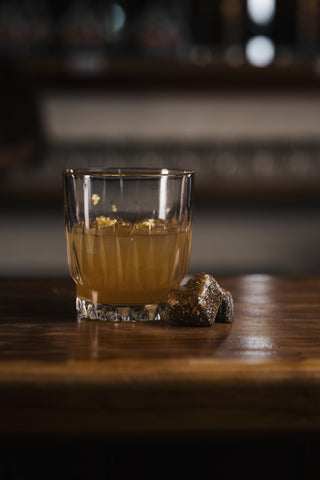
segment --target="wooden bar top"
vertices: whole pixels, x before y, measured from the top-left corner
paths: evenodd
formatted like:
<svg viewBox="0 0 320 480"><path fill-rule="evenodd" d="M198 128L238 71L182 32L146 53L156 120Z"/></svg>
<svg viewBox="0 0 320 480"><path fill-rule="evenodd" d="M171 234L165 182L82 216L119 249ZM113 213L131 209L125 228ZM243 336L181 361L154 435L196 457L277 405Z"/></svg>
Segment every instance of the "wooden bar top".
<svg viewBox="0 0 320 480"><path fill-rule="evenodd" d="M157 322L119 324L95 321L78 322L75 313L75 289L71 279L0 279L0 435L75 434L95 434L113 437L124 435L166 435L223 434L247 432L256 433L273 433L277 432L311 434L320 432L320 276L288 276L249 275L236 277L216 277L221 286L231 291L235 304L234 324L215 324L210 328L173 327Z"/></svg>

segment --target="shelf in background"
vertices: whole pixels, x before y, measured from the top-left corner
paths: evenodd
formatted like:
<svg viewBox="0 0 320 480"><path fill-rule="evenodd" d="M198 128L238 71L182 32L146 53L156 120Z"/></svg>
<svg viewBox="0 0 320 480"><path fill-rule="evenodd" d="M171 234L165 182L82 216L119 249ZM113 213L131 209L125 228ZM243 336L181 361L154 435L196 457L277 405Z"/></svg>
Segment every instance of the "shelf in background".
<svg viewBox="0 0 320 480"><path fill-rule="evenodd" d="M156 88L176 90L181 88L192 89L204 88L208 90L218 87L248 90L263 88L287 90L291 88L310 89L319 89L320 84L319 67L316 59L297 59L288 63L284 60L279 59L271 65L264 68L255 68L244 61L236 65L228 65L222 56L217 56L209 64L196 64L187 57L180 57L140 55L109 54L97 51L71 51L66 54L55 54L22 56L18 55L12 57L12 63L17 71L24 75L36 85L43 88L52 87L56 88L71 87L75 88L92 87L99 88L115 87L125 89L149 89Z"/></svg>
<svg viewBox="0 0 320 480"><path fill-rule="evenodd" d="M320 142L249 142L183 143L133 143L81 144L63 143L48 146L41 161L17 171L13 175L8 174L1 191L2 203L34 202L44 204L61 201L62 197L62 172L67 168L100 167L113 167L186 168L196 170L196 195L198 200L248 200L280 201L301 203L320 200L319 188L320 182Z"/></svg>

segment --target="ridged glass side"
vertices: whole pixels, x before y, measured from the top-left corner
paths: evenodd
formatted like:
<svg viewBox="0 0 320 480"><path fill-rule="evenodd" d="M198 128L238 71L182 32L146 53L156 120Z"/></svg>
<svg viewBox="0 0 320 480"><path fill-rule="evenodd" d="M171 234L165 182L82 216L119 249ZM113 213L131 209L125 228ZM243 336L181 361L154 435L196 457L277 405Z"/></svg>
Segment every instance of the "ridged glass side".
<svg viewBox="0 0 320 480"><path fill-rule="evenodd" d="M76 226L72 232L67 233L71 262L71 273L77 285L78 297L95 303L125 305L155 304L164 301L170 290L179 284L188 271L191 243L191 229L184 231L162 232L150 233L130 231L121 233L93 229L85 230L80 226Z"/></svg>
<svg viewBox="0 0 320 480"><path fill-rule="evenodd" d="M158 321L164 319L166 314L166 308L165 304L148 305L140 306L120 306L99 304L95 304L89 301L76 297L76 308L78 315L78 320L86 319L119 322L155 321Z"/></svg>

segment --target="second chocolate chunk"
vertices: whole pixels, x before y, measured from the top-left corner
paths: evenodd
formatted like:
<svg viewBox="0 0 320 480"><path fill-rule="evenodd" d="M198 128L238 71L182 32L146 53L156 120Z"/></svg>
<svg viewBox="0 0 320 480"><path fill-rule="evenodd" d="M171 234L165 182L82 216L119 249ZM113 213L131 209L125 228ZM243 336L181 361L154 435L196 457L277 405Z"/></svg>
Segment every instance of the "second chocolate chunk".
<svg viewBox="0 0 320 480"><path fill-rule="evenodd" d="M189 279L187 283L171 291L167 299L167 316L170 323L174 325L199 326L211 326L215 320L223 295L222 290L214 277L206 273L197 273Z"/></svg>
<svg viewBox="0 0 320 480"><path fill-rule="evenodd" d="M230 292L222 289L222 298L217 314L215 321L218 323L232 323L234 314L234 305L232 296Z"/></svg>

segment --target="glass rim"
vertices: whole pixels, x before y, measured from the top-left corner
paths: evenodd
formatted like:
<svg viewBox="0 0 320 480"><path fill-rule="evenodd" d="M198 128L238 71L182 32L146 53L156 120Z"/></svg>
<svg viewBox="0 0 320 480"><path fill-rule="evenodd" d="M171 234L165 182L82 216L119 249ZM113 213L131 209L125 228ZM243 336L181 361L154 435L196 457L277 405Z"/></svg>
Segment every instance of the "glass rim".
<svg viewBox="0 0 320 480"><path fill-rule="evenodd" d="M71 176L79 178L91 177L110 178L144 178L181 177L187 176L188 177L194 175L194 170L185 169L157 168L130 167L108 168L89 168L68 168L62 174L67 177Z"/></svg>

